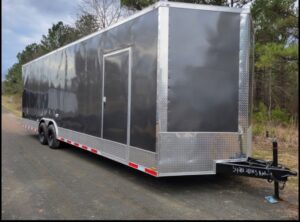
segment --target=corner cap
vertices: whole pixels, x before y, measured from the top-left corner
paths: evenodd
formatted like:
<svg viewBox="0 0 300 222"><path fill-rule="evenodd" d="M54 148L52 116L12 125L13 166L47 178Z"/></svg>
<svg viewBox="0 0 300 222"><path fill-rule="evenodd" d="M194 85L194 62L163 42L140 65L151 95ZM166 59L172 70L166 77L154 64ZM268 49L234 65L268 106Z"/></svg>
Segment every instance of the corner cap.
<svg viewBox="0 0 300 222"><path fill-rule="evenodd" d="M157 8L158 7L169 7L170 5L171 4L167 1L162 0L160 1L159 1L155 4Z"/></svg>
<svg viewBox="0 0 300 222"><path fill-rule="evenodd" d="M242 13L248 14L252 13L251 12L250 8L242 8Z"/></svg>

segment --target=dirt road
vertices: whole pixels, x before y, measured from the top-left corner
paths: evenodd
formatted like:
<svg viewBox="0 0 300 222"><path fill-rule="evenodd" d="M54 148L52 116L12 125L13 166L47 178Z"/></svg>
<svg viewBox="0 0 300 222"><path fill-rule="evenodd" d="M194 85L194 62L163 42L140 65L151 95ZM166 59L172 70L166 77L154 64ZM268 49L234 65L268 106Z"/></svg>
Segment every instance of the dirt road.
<svg viewBox="0 0 300 222"><path fill-rule="evenodd" d="M100 156L66 145L61 150L52 150L45 146L39 144L36 136L21 127L21 121L6 111L2 111L2 219L9 219L298 219L298 194L292 194L282 191L283 201L277 204L268 204L263 197L273 193L273 185L258 179L221 177L213 176L198 176L163 178L155 178Z"/></svg>

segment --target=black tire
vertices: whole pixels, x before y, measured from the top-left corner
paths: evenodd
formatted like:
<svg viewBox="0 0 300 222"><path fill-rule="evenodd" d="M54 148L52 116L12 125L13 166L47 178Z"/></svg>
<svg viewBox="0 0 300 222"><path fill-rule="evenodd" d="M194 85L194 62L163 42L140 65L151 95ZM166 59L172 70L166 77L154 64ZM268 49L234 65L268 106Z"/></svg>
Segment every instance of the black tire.
<svg viewBox="0 0 300 222"><path fill-rule="evenodd" d="M55 129L53 125L49 125L48 127L47 134L48 146L53 149L55 149L59 148L60 144L60 142L61 141L57 140L56 133Z"/></svg>
<svg viewBox="0 0 300 222"><path fill-rule="evenodd" d="M45 123L43 121L39 126L38 130L38 134L39 140L42 145L47 145L48 142L47 137L47 127Z"/></svg>

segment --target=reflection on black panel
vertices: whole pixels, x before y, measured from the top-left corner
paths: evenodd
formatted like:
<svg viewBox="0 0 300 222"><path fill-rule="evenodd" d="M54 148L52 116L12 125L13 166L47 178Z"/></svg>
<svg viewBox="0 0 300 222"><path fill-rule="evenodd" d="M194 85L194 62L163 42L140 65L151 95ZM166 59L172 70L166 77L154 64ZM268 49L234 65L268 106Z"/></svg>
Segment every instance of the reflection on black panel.
<svg viewBox="0 0 300 222"><path fill-rule="evenodd" d="M240 15L235 13L218 12L170 8L170 28L169 69L168 92L168 131L199 132L238 132L238 103L239 71L239 33Z"/></svg>
<svg viewBox="0 0 300 222"><path fill-rule="evenodd" d="M157 9L113 28L77 43L66 47L44 57L25 65L23 69L24 97L23 110L25 118L36 120L42 116L48 118L55 119L57 126L90 135L101 137L102 113L102 93L103 55L118 50L130 47L132 55L131 124L130 137L130 145L147 150L155 151L156 127L156 88L157 56L158 14Z"/></svg>

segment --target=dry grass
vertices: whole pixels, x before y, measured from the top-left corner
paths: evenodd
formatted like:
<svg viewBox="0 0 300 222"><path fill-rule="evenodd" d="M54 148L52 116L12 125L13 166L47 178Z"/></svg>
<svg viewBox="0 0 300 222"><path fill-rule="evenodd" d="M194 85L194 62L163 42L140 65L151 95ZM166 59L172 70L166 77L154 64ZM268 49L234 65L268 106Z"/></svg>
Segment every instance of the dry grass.
<svg viewBox="0 0 300 222"><path fill-rule="evenodd" d="M275 136L278 142L278 162L294 171L298 172L298 159L299 149L298 128L291 126L286 127L280 126L274 127L270 126L265 128L270 131L272 136ZM264 132L263 135L259 135L253 136L253 157L268 160L272 160L272 143L270 138L266 138ZM298 186L299 182L298 177L290 177L286 187L298 192Z"/></svg>
<svg viewBox="0 0 300 222"><path fill-rule="evenodd" d="M2 95L2 106L8 110L16 115L16 116L21 117L21 96L19 95Z"/></svg>

